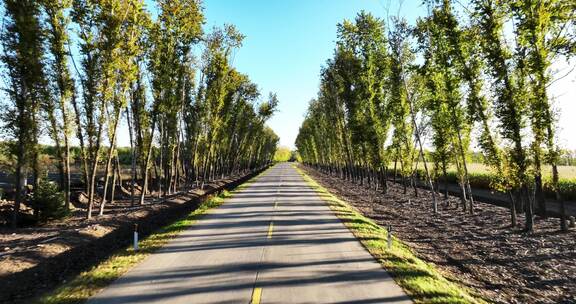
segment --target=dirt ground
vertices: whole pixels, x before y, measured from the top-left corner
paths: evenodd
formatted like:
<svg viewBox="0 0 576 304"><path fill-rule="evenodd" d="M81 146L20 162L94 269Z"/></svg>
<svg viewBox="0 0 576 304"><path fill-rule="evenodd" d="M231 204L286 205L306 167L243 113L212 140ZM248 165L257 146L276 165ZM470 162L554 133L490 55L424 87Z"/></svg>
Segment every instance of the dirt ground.
<svg viewBox="0 0 576 304"><path fill-rule="evenodd" d="M438 214L433 216L431 193L425 190L419 190L419 197L415 197L412 190L405 195L401 186L390 182L388 194L384 195L371 189L353 184L335 177L331 177L309 168L304 168L310 175L331 192L350 203L366 216L374 220L381 225L392 225L394 233L412 248L420 258L434 264L450 279L469 287L488 301L498 303L576 303L576 229L572 228L568 233L559 232L559 220L555 218L542 219L538 217L535 222L535 233L530 235L523 234L520 228L514 229L510 227L510 217L508 209L484 203L477 203L474 216L464 212L458 206L459 198L449 197L448 201L440 197ZM524 217L519 215L519 222L522 227Z"/></svg>
<svg viewBox="0 0 576 304"><path fill-rule="evenodd" d="M205 186L204 190L197 189L172 195L162 200L147 198L146 205L132 207L129 198L119 199L107 206L104 216L95 216L89 220L85 220L86 207L76 201L75 210L65 219L51 222L40 226L15 229L0 227L0 290L0 303L9 302L19 302L24 303L30 298L57 285L68 277L90 267L116 250L130 244L134 224L138 222L140 234L144 236L196 208L198 202L206 195L223 188L238 184L250 176L238 177L216 181ZM0 203L0 208L11 208L11 203L4 201Z"/></svg>

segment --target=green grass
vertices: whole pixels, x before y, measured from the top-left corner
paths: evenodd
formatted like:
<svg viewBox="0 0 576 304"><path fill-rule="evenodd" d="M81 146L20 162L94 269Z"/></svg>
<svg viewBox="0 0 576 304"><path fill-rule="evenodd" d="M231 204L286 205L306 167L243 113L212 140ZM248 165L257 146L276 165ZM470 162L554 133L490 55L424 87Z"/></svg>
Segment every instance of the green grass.
<svg viewBox="0 0 576 304"><path fill-rule="evenodd" d="M164 246L168 241L184 230L195 224L202 216L206 214L212 209L218 207L224 203L225 199L231 197L234 193L224 190L217 196L208 197L205 201L201 203L197 209L193 211L184 218L162 228L139 242L139 250L135 252L131 247L123 249L89 270L81 273L55 290L41 297L35 303L48 304L57 304L82 303L97 293L142 261L150 254ZM259 175L246 182L236 188L234 192L244 188L255 180Z"/></svg>
<svg viewBox="0 0 576 304"><path fill-rule="evenodd" d="M387 247L388 231L362 215L347 203L337 198L296 167L299 172L313 189L315 189L320 197L327 202L329 206L379 263L393 276L395 280L412 298L417 303L487 303L481 298L474 295L472 291L461 285L445 278L433 264L427 263L418 258L410 248L394 236L391 249Z"/></svg>

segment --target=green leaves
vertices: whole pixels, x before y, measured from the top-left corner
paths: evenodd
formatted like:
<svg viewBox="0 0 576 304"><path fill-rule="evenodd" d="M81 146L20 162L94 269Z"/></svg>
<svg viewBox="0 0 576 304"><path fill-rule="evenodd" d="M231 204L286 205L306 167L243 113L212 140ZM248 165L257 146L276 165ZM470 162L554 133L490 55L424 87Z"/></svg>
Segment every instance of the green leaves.
<svg viewBox="0 0 576 304"><path fill-rule="evenodd" d="M467 160L471 143L475 143L482 151L485 161L496 171L498 188L520 192L524 203L529 205L528 191L539 172L543 158L550 163L558 181L556 165L559 150L556 143L553 110L548 99L547 88L551 81L550 68L552 61L561 56L573 56L576 37L570 32L575 26L574 6L558 0L534 1L475 0L470 2L472 11L462 10L469 15L459 18L451 0L427 1L429 16L419 19L414 28L401 18L392 17L387 30L381 20L361 11L353 21L346 20L338 25L334 56L322 70L322 78L317 99L311 101L306 118L301 127L296 143L304 162L331 168L346 166L353 168L359 165L364 170L376 169L392 160L400 162L400 169L405 178L415 172L414 164L419 158L413 144L429 140L434 149L432 154L437 173L454 163L465 192L470 194ZM464 199L472 201L471 196L465 194ZM527 228L531 230L531 223L527 220ZM360 184L365 177L361 172Z"/></svg>
<svg viewBox="0 0 576 304"><path fill-rule="evenodd" d="M275 93L270 93L267 101L264 102L260 104L258 111L259 116L261 117L263 121L267 120L277 111L277 107L279 102L277 97Z"/></svg>
<svg viewBox="0 0 576 304"><path fill-rule="evenodd" d="M75 125L83 164L90 209L98 195L95 190L97 169L104 154L108 181L115 152L118 125L125 118L129 127L133 158L138 159L145 187L152 161L160 172L156 177L157 187L176 191L181 182L204 181L261 167L272 159L279 138L264 124L277 110L279 100L272 92L268 99L256 105L260 95L258 88L249 78L232 67L230 61L234 51L241 46L244 36L232 25L225 25L207 34L203 33L204 14L201 2L197 0L156 0L157 14L153 18L146 8L144 0L62 0L20 1L4 0L8 23L2 37L5 47L4 61L11 82L9 93L15 105L7 111L5 128L10 130L17 143L15 154L19 155L19 173L28 165L28 159L37 157L35 146L40 133L39 111L46 115L52 137L58 147L63 137L68 151L68 132ZM81 84L81 94L76 94L76 86L69 70L73 66ZM197 45L203 51L201 58L195 58ZM134 178L136 162L132 162Z"/></svg>

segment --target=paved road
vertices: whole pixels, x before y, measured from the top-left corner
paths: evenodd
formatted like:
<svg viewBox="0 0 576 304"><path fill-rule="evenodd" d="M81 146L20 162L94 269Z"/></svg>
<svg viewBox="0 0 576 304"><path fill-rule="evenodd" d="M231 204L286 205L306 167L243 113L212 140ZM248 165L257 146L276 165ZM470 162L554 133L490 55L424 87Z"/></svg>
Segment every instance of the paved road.
<svg viewBox="0 0 576 304"><path fill-rule="evenodd" d="M265 173L248 187L237 193L222 206L212 212L191 228L181 234L159 251L148 258L88 302L92 304L101 303L313 303L411 303L410 299L370 255L293 168L286 164L279 164Z"/></svg>

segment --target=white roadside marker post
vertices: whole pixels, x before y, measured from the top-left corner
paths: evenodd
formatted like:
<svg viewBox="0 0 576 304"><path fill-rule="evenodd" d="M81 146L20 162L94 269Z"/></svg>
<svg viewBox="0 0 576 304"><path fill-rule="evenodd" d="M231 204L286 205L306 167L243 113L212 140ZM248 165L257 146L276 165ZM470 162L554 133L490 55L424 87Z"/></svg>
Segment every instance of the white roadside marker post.
<svg viewBox="0 0 576 304"><path fill-rule="evenodd" d="M138 224L134 224L133 242L133 247L134 251L138 251Z"/></svg>

